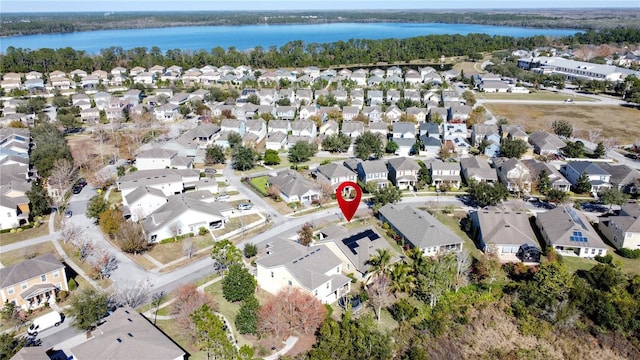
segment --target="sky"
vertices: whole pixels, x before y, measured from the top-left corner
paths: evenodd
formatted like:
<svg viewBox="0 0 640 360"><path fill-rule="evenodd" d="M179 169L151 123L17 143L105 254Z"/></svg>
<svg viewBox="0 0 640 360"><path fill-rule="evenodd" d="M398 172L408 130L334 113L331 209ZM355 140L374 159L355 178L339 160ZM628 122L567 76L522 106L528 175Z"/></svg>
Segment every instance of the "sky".
<svg viewBox="0 0 640 360"><path fill-rule="evenodd" d="M450 0L446 1L438 0L407 1L399 0L385 0L327 1L305 0L293 1L265 0L259 1L249 0L92 0L0 0L0 13L27 12L80 12L95 11L100 12L129 11L152 11L199 10L203 11L210 10L321 10L362 9L499 9L534 8L606 8L623 7L640 9L640 0L539 0L529 1L507 0Z"/></svg>

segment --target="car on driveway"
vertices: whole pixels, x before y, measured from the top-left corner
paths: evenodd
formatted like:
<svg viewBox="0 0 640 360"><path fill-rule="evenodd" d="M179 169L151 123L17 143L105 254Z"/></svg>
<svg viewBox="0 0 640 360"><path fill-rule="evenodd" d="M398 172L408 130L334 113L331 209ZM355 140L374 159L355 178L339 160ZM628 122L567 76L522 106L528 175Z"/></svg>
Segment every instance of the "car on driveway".
<svg viewBox="0 0 640 360"><path fill-rule="evenodd" d="M79 185L75 185L73 188L73 194L78 194L82 191L83 187Z"/></svg>
<svg viewBox="0 0 640 360"><path fill-rule="evenodd" d="M225 193L223 193L219 194L216 198L216 200L220 200L229 199L230 197L230 195Z"/></svg>
<svg viewBox="0 0 640 360"><path fill-rule="evenodd" d="M237 205L237 209L240 210L249 210L251 209L253 205L249 203L241 203Z"/></svg>
<svg viewBox="0 0 640 360"><path fill-rule="evenodd" d="M64 214L65 218L71 218L73 214L72 210L69 210L69 209L65 211Z"/></svg>
<svg viewBox="0 0 640 360"><path fill-rule="evenodd" d="M205 174L216 174L217 172L217 170L212 168L205 168L204 171Z"/></svg>

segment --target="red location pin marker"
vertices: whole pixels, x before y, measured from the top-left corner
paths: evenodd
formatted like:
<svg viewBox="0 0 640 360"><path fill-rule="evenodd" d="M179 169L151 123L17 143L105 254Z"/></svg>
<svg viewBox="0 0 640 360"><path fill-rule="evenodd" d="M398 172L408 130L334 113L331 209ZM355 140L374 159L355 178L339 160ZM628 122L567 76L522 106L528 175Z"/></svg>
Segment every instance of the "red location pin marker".
<svg viewBox="0 0 640 360"><path fill-rule="evenodd" d="M336 198L339 206L341 210L347 221L350 221L356 212L360 203L362 195L362 190L355 182L347 181L342 183L337 187L336 192ZM355 198L347 200L343 198L343 190L348 187L352 187L355 191Z"/></svg>

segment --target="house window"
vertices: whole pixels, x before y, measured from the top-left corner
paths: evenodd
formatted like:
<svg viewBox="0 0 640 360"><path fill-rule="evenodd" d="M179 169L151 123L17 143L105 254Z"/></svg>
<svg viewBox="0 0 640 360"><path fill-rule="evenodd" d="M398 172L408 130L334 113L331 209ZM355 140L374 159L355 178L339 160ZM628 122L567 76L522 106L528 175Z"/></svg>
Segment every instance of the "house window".
<svg viewBox="0 0 640 360"><path fill-rule="evenodd" d="M339 273L340 272L340 268L339 265L336 269L336 272Z"/></svg>
<svg viewBox="0 0 640 360"><path fill-rule="evenodd" d="M60 277L59 276L59 271L57 270L56 269L53 273L53 277L56 278Z"/></svg>
<svg viewBox="0 0 640 360"><path fill-rule="evenodd" d="M273 270L270 274L271 278L274 278L274 273Z"/></svg>
<svg viewBox="0 0 640 360"><path fill-rule="evenodd" d="M41 275L41 280L42 282L46 282L47 281L46 276L46 274L42 274L44 275Z"/></svg>
<svg viewBox="0 0 640 360"><path fill-rule="evenodd" d="M23 282L21 285L21 289L23 290L27 289L28 286L26 282Z"/></svg>
<svg viewBox="0 0 640 360"><path fill-rule="evenodd" d="M327 283L326 286L327 289L329 289L329 283Z"/></svg>
<svg viewBox="0 0 640 360"><path fill-rule="evenodd" d="M56 283L55 286L57 289L57 290L61 290L62 289L61 287L61 283Z"/></svg>
<svg viewBox="0 0 640 360"><path fill-rule="evenodd" d="M289 287L290 286L292 286L292 282L290 279L288 282Z"/></svg>
<svg viewBox="0 0 640 360"><path fill-rule="evenodd" d="M9 295L14 294L14 289L13 287L9 287L8 289L8 293Z"/></svg>

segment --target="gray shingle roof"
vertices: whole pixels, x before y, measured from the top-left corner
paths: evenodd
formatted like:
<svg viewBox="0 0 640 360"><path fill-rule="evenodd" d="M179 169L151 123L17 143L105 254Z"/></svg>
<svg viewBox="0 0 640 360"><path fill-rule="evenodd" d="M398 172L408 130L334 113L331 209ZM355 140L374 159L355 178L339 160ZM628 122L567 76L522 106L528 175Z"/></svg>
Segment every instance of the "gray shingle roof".
<svg viewBox="0 0 640 360"><path fill-rule="evenodd" d="M549 211L537 214L538 221L542 226L541 231L546 234L551 244L555 246L558 245L576 247L600 248L607 249L600 236L595 231L585 216L571 207L567 206L559 206ZM574 236L574 232L579 232L581 237L586 238L586 242L571 241L571 237Z"/></svg>
<svg viewBox="0 0 640 360"><path fill-rule="evenodd" d="M421 249L447 245L460 244L464 241L457 236L431 215L426 212L404 205L387 204L379 210L379 214L385 219L414 246Z"/></svg>
<svg viewBox="0 0 640 360"><path fill-rule="evenodd" d="M285 170L277 174L277 176L269 178L269 183L277 186L280 190L283 193L290 197L294 195L302 196L310 190L315 189L315 185L311 181L307 179L302 175L294 171L289 170Z"/></svg>
<svg viewBox="0 0 640 360"><path fill-rule="evenodd" d="M576 161L574 162L570 162L566 165L571 167L579 174L586 173L589 175L612 175L604 170L597 164L587 161Z"/></svg>
<svg viewBox="0 0 640 360"><path fill-rule="evenodd" d="M526 213L509 210L488 209L486 210L478 210L475 215L477 216L480 233L482 240L485 244L508 245L521 245L526 244L537 245L537 241L530 224Z"/></svg>
<svg viewBox="0 0 640 360"><path fill-rule="evenodd" d="M59 269L64 269L64 265L52 254L45 254L22 262L17 264L0 269L0 288L4 288L8 286L14 285L50 272Z"/></svg>
<svg viewBox="0 0 640 360"><path fill-rule="evenodd" d="M399 157L388 160L388 165L393 168L397 171L416 171L420 170L420 165L414 160L410 158L404 157Z"/></svg>
<svg viewBox="0 0 640 360"><path fill-rule="evenodd" d="M185 352L140 314L130 307L123 307L118 309L106 319L105 323L92 332L93 337L85 342L70 349L74 357L78 359L95 359L99 358L110 359L124 359L131 358L144 359L173 360L184 356Z"/></svg>

